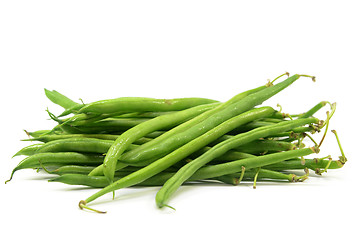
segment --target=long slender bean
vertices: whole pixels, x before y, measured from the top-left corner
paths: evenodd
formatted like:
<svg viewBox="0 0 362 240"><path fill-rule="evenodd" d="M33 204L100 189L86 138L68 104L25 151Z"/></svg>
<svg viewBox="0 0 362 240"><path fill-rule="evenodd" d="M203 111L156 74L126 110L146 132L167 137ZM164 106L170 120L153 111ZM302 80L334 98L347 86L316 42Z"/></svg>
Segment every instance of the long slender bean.
<svg viewBox="0 0 362 240"><path fill-rule="evenodd" d="M120 98L103 100L90 103L85 106L79 110L79 113L111 113L123 111L137 112L160 111L172 111L183 110L192 107L200 105L218 102L218 101L210 99L202 98L186 98L164 99L147 98L139 97L122 97Z"/></svg>
<svg viewBox="0 0 362 240"><path fill-rule="evenodd" d="M268 165L263 168L280 171L281 170L289 170L302 169L307 168L312 170L317 171L320 169L325 169L328 165L328 169L338 169L343 167L345 163L344 161L338 160L332 160L334 161L323 159L316 158L312 159L292 159L274 164Z"/></svg>
<svg viewBox="0 0 362 240"><path fill-rule="evenodd" d="M34 168L41 167L40 164L42 164L45 166L61 166L70 164L85 165L97 165L103 162L104 156L100 155L88 154L84 154L73 152L61 152L57 153L41 153L29 156L21 161L13 170L9 179L6 183L10 181L16 171L23 169L30 168Z"/></svg>

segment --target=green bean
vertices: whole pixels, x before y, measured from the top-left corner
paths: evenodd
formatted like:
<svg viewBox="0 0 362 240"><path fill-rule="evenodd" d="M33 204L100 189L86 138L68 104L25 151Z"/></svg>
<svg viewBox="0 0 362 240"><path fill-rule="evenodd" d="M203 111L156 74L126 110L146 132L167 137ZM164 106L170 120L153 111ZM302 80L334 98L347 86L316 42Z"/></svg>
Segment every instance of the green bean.
<svg viewBox="0 0 362 240"><path fill-rule="evenodd" d="M11 180L15 172L22 169L31 168L36 168L40 167L40 163L46 166L60 166L69 164L84 165L97 165L103 162L104 157L101 155L88 154L84 154L73 152L61 152L59 153L39 153L28 157L22 160L13 170L11 174L10 179L5 182L7 182Z"/></svg>
<svg viewBox="0 0 362 240"><path fill-rule="evenodd" d="M78 113L71 117L69 117L65 119L59 119L55 118L55 120L62 124L67 124L73 126L77 126L93 124L93 123L106 119L110 120L115 119L119 119L120 117L118 116L124 116L121 118L125 118L130 120L133 119L141 119L135 115L137 117L132 117L133 111L132 113L126 112L118 112L116 113L107 114L91 113ZM144 120L150 119L152 118L149 118L143 117Z"/></svg>
<svg viewBox="0 0 362 240"><path fill-rule="evenodd" d="M62 139L56 140L43 144L37 151L37 153L54 152L73 152L96 153L105 154L114 141L110 140L103 140L92 138L72 138L68 139Z"/></svg>
<svg viewBox="0 0 362 240"><path fill-rule="evenodd" d="M35 154L37 150L43 146L45 144L41 143L37 143L39 144L33 144L25 147L20 150L15 154L14 153L13 157L17 156L26 155L24 156L29 156Z"/></svg>
<svg viewBox="0 0 362 240"><path fill-rule="evenodd" d="M85 105L75 102L67 97L54 90L52 91L50 91L46 89L44 89L45 91L45 93L49 100L50 100L54 103L64 108L64 111L57 117L60 117L68 115L72 113L74 113L80 109Z"/></svg>
<svg viewBox="0 0 362 240"><path fill-rule="evenodd" d="M323 107L327 104L328 104L332 105L329 102L325 101L321 101L321 102L317 104L312 108L306 112L300 115L299 118L307 118L312 116Z"/></svg>
<svg viewBox="0 0 362 240"><path fill-rule="evenodd" d="M32 137L34 138L39 137L43 135L48 134L52 131L50 130L40 130L32 132L27 132L29 131L24 130L28 137Z"/></svg>
<svg viewBox="0 0 362 240"><path fill-rule="evenodd" d="M185 98L165 99L161 99L138 97L120 97L122 98L111 99L98 101L88 104L79 110L79 113L111 113L123 111L135 112L162 111L174 111L183 110L192 107L200 105L218 102L219 101L203 98Z"/></svg>
<svg viewBox="0 0 362 240"><path fill-rule="evenodd" d="M292 143L272 140L257 140L240 146L234 149L227 152L221 156L213 160L219 162L226 162L249 157L257 155L262 155L267 153L274 152L292 150L296 148L296 145ZM208 146L203 148L190 155L191 160L192 159L196 158L210 150L215 144ZM232 137L228 138L229 139Z"/></svg>
<svg viewBox="0 0 362 240"><path fill-rule="evenodd" d="M234 149L236 150L244 153L255 154L265 154L269 152L284 151L291 150L296 148L296 144L288 142L281 141L275 140L257 140L240 146ZM228 139L232 138L232 136L228 136L227 140Z"/></svg>
<svg viewBox="0 0 362 240"><path fill-rule="evenodd" d="M148 119L140 118L122 118L118 119L108 119L91 123L79 126L76 128L83 132L93 132L91 133L98 132L117 132L124 131L135 126L136 126L141 123L148 121Z"/></svg>
<svg viewBox="0 0 362 240"><path fill-rule="evenodd" d="M91 138L107 140L116 140L119 135L107 134L48 134L50 135L45 135L28 139L24 139L21 141L38 141L46 143L49 142L61 139L81 138Z"/></svg>
<svg viewBox="0 0 362 240"><path fill-rule="evenodd" d="M79 105L74 105L74 106L64 110L60 115L57 116L60 117L66 116L72 113L77 113L83 106L84 108L84 104L77 104Z"/></svg>
<svg viewBox="0 0 362 240"><path fill-rule="evenodd" d="M304 133L309 132L313 134L319 130L316 127L312 126L304 126L302 127L298 127L286 132L282 132L274 134L271 136L269 137L289 137L295 135L293 134Z"/></svg>
<svg viewBox="0 0 362 240"><path fill-rule="evenodd" d="M230 139L220 143L214 146L214 147L198 158L187 164L183 167L169 180L165 184L158 193L156 197L157 201L157 205L160 207L164 206L172 194L176 191L178 187L200 168L209 162L213 159L220 156L230 150L235 148L239 146L263 137L266 137L274 133L286 131L301 125L315 123L315 124L319 123L319 120L315 118L308 118L304 119L292 120L275 124L271 126L268 126L257 128L246 133L242 133L237 135ZM268 156L273 154L269 154Z"/></svg>
<svg viewBox="0 0 362 240"><path fill-rule="evenodd" d="M81 134L85 133L85 132L77 128L79 127L75 126L71 126L66 124L60 124L56 126L55 126L53 130L51 131L53 132L60 131L66 134Z"/></svg>
<svg viewBox="0 0 362 240"><path fill-rule="evenodd" d="M263 121L259 120L258 121L254 121L250 123L239 127L233 130L232 133L236 133L237 134L242 132L246 132L259 127L265 126L269 126L275 124L275 123L267 121Z"/></svg>
<svg viewBox="0 0 362 240"><path fill-rule="evenodd" d="M70 165L66 165L55 169L56 170L51 171L51 173L60 175L73 173L80 174L84 174L88 175L94 168L95 170L95 166L88 166ZM139 170L141 168L133 167L128 167L126 168L116 172L117 174L120 172L125 172L130 173L130 172ZM176 169L172 169L172 170L174 173Z"/></svg>
<svg viewBox="0 0 362 240"><path fill-rule="evenodd" d="M50 182L59 182L71 185L81 185L88 186L94 188L101 188L107 186L109 182L108 181L104 176L90 176L82 174L72 173L67 173L54 178L47 180Z"/></svg>
<svg viewBox="0 0 362 240"><path fill-rule="evenodd" d="M264 168L272 170L289 170L302 169L307 168L312 170L317 171L320 169L326 169L328 166L328 169L338 169L343 167L345 162L344 162L340 160L334 160L332 161L323 159L315 158L313 159L292 159L275 164L268 165L264 167Z"/></svg>
<svg viewBox="0 0 362 240"><path fill-rule="evenodd" d="M252 169L248 170L245 170L245 172L242 179L240 180L243 181L254 180L254 178L258 171L257 181L269 180L273 181L280 180L286 180L290 182L296 182L305 180L307 176L306 175L300 176L298 176L294 174L286 174L281 172L265 169ZM236 177L234 173L232 176L234 176L234 181L239 184L240 177L237 176L241 174L237 172Z"/></svg>
<svg viewBox="0 0 362 240"><path fill-rule="evenodd" d="M115 116L112 117L117 118L154 118L163 115L165 115L177 112L177 111L159 112L154 112L148 111L146 112L135 112L127 113Z"/></svg>
<svg viewBox="0 0 362 240"><path fill-rule="evenodd" d="M45 94L48 98L50 100L54 103L66 109L73 108L71 107L82 105L78 103L77 103L65 96L58 92L54 90L51 91L44 88Z"/></svg>
<svg viewBox="0 0 362 240"><path fill-rule="evenodd" d="M107 152L114 142L115 141L109 140L104 140L93 138L68 138L56 140L42 144L37 149L36 153L55 152L73 152L92 153L96 153L103 154L107 153ZM138 144L130 144L125 151L133 150L139 147L138 143L144 143L152 140L147 138L143 138L136 141L134 142Z"/></svg>
<svg viewBox="0 0 362 240"><path fill-rule="evenodd" d="M65 119L61 119L55 118L56 121L61 124L68 124L74 126L82 125L92 123L99 120L102 120L108 117L101 114L95 114L89 113L91 114L82 113L80 114L76 114L73 116L69 117Z"/></svg>
<svg viewBox="0 0 362 240"><path fill-rule="evenodd" d="M84 174L88 175L94 168L94 166L89 166L71 165L64 165L66 166L62 166L52 171L51 173L60 175L67 174Z"/></svg>
<svg viewBox="0 0 362 240"><path fill-rule="evenodd" d="M221 104L218 103L214 103L210 104L202 105L198 106L174 113L160 116L147 121L140 124L134 127L120 135L115 141L110 148L107 153L103 164L104 168L103 167L104 174L111 183L112 183L117 161L130 144L136 140L146 135L155 131L175 126L192 118Z"/></svg>
<svg viewBox="0 0 362 240"><path fill-rule="evenodd" d="M111 191L130 186L141 182L151 177L173 165L213 141L240 124L244 124L253 120L257 118L265 117L273 113L275 111L269 107L262 107L258 109L253 109L237 116L224 122L216 127L212 130L206 133L175 150L171 153L162 158L131 174L113 183L96 193L91 196L84 201L81 201L80 206L84 206L88 202L90 202L103 195Z"/></svg>
<svg viewBox="0 0 362 240"><path fill-rule="evenodd" d="M300 77L305 75L294 75L282 82L267 88L261 87L247 91L232 98L231 102L225 102L229 105L220 105L220 109L216 108L204 114L209 114L206 119L202 118L201 121L192 122L185 128L181 125L176 128L182 128L182 132L178 132L174 133L173 129L160 136L159 138L163 137L161 141L156 141L157 138L146 145L146 144L140 148L123 155L119 160L124 163L130 163L134 164L138 161L144 161L148 158L150 160L164 156L179 147L206 132L221 123L241 113L253 108L282 90L287 87Z"/></svg>

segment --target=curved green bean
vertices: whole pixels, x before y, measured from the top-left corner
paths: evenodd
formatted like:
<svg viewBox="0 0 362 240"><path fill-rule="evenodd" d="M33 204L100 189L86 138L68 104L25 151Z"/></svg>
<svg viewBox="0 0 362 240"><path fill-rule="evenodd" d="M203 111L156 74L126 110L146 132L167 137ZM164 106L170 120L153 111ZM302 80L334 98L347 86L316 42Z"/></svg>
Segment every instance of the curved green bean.
<svg viewBox="0 0 362 240"><path fill-rule="evenodd" d="M135 112L162 111L174 111L183 110L192 107L200 105L218 102L219 101L203 98L185 98L165 99L161 99L138 97L121 97L121 98L102 100L87 104L79 110L79 113L111 113L123 111Z"/></svg>
<svg viewBox="0 0 362 240"><path fill-rule="evenodd" d="M160 207L164 206L172 194L176 191L179 186L196 172L200 168L209 162L213 159L220 156L228 151L237 147L241 145L255 140L264 137L266 137L274 133L286 131L295 127L302 125L316 123L314 124L318 124L319 120L315 118L307 118L303 119L292 120L275 124L271 126L268 126L257 128L246 133L242 133L237 135L230 139L220 143L214 146L214 147L198 158L187 164L183 167L169 180L165 184L157 194L156 199L157 205ZM268 156L273 154L269 154Z"/></svg>
<svg viewBox="0 0 362 240"><path fill-rule="evenodd" d="M21 149L16 153L13 156L13 157L18 156L24 155L26 156L30 156L36 153L38 149L42 147L45 144L41 143L36 143L38 144L33 144L25 147Z"/></svg>
<svg viewBox="0 0 362 240"><path fill-rule="evenodd" d="M10 179L6 181L6 183L11 180L15 172L22 169L33 168L37 168L41 167L41 164L45 166L60 166L69 164L86 165L97 165L103 162L104 156L100 155L88 154L84 154L73 152L61 152L59 153L39 153L28 157L22 160L13 170L11 174Z"/></svg>

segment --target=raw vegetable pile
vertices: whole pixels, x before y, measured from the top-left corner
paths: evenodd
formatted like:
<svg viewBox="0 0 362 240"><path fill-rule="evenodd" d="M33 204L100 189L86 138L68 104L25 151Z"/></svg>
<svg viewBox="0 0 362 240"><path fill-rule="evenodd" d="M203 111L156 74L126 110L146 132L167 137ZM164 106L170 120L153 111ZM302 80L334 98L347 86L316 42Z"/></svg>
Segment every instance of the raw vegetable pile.
<svg viewBox="0 0 362 240"><path fill-rule="evenodd" d="M202 98L159 99L136 97L124 97L93 102L87 104L75 102L56 91L45 90L46 96L54 103L64 108L64 112L57 116L47 110L49 115L57 124L53 129L28 132L29 138L24 141L38 142L22 149L14 155L27 156L13 169L9 182L17 170L33 168L47 172L53 176L49 181L75 185L82 185L100 189L86 199L79 202L79 208L100 212L87 205L108 192L114 195L116 190L133 186L162 186L156 195L156 205L161 208L167 206L172 196L181 185L191 182L213 183L218 182L235 185L243 181L254 181L254 186L258 180L299 182L307 179L310 169L320 175L328 169L341 168L347 160L343 152L336 131L332 130L335 136L342 155L335 161L329 156L318 158L304 158L309 155L318 153L328 130L329 122L335 110L336 104L325 101L319 103L306 112L298 114L287 114L268 106L260 106L263 102L280 92L301 77L314 78L308 75L290 75L285 73L264 85L241 93L224 102ZM313 115L325 106L330 107L324 120L318 119ZM311 135L321 133L321 140L317 143ZM274 82L284 76L288 78L278 83ZM308 146L303 142L308 139Z"/></svg>

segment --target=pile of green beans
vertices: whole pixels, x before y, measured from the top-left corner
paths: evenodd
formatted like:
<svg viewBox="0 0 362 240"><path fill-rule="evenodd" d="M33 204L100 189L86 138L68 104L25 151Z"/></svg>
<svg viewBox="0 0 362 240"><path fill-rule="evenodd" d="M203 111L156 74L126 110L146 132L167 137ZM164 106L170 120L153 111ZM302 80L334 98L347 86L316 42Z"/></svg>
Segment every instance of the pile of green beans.
<svg viewBox="0 0 362 240"><path fill-rule="evenodd" d="M272 181L301 182L308 178L310 169L318 176L330 169L340 169L347 161L336 131L332 130L336 138L341 154L338 160L333 160L331 156L308 158L306 156L318 154L327 133L330 120L335 111L336 105L325 101L318 103L310 109L300 114L286 114L262 103L281 92L301 77L315 78L311 76L297 74L290 76L286 72L264 85L239 93L225 102L204 98L189 98L163 99L136 97L124 97L87 103L78 103L58 92L45 89L45 94L50 101L65 109L61 114L55 115L47 109L50 118L56 124L52 129L32 131L25 131L28 136L25 140L33 143L19 150L13 157L25 156L12 171L9 181L13 178L15 172L22 169L36 169L51 175L49 182L58 182L71 185L80 185L98 189L94 194L79 202L79 208L103 213L92 208L87 205L102 196L120 189L135 186L161 186L155 198L157 207L172 207L168 204L172 196L180 186L191 182L214 183L238 185L242 182L253 182L254 189L258 181ZM330 106L325 120L316 119L315 114L325 106ZM311 135L322 133L321 141L317 143ZM275 85L275 81L285 76L288 77Z"/></svg>

